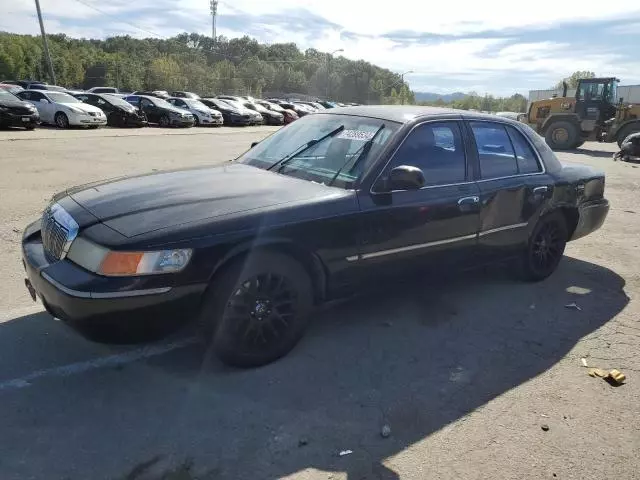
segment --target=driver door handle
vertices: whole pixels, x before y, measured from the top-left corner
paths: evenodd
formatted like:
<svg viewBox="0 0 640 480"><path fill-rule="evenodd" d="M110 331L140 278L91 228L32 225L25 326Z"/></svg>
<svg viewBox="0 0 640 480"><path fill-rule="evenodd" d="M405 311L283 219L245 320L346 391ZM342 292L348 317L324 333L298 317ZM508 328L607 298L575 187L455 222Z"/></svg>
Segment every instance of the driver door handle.
<svg viewBox="0 0 640 480"><path fill-rule="evenodd" d="M477 207L480 202L479 196L470 196L466 197L462 197L457 201L460 212L465 212L476 211Z"/></svg>
<svg viewBox="0 0 640 480"><path fill-rule="evenodd" d="M480 202L479 196L467 196L469 197L464 197L460 198L457 202L459 206L476 204Z"/></svg>
<svg viewBox="0 0 640 480"><path fill-rule="evenodd" d="M548 192L548 186L538 186L540 187L535 187L533 190L533 194L543 194Z"/></svg>

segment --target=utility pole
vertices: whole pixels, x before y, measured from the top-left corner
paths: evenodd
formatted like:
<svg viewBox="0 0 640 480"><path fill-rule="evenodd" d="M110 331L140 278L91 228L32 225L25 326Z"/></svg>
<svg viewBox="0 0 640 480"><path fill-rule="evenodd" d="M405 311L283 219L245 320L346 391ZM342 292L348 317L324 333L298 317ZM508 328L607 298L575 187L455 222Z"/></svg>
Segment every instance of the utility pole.
<svg viewBox="0 0 640 480"><path fill-rule="evenodd" d="M48 47L44 24L43 22L41 10L39 0L35 0L36 7L42 38L44 51L47 61L50 79L52 84L56 85L56 81L52 62Z"/></svg>
<svg viewBox="0 0 640 480"><path fill-rule="evenodd" d="M404 88L404 75L411 73L415 73L414 72L410 70L401 74L401 81L402 87L400 88ZM404 95L402 95L401 98L401 104L404 105Z"/></svg>
<svg viewBox="0 0 640 480"><path fill-rule="evenodd" d="M329 100L330 88L330 73L329 69L330 63L330 59L333 54L340 52L344 52L344 50L342 49L338 49L334 51L327 55L326 60L326 69L327 73L326 86L326 99Z"/></svg>
<svg viewBox="0 0 640 480"><path fill-rule="evenodd" d="M218 0L210 0L210 10L212 17L212 37L213 43L215 46L216 40L216 21L218 4Z"/></svg>

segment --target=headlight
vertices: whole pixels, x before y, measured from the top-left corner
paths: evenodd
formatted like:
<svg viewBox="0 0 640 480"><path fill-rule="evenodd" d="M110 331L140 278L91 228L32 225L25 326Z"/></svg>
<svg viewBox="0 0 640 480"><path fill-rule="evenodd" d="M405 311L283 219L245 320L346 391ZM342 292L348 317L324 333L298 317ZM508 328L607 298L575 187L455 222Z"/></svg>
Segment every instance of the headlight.
<svg viewBox="0 0 640 480"><path fill-rule="evenodd" d="M77 237L72 244L67 257L71 261L90 271L106 276L126 276L147 275L179 272L186 267L192 255L192 249L181 249L150 251L133 251L127 252L110 250L80 237Z"/></svg>
<svg viewBox="0 0 640 480"><path fill-rule="evenodd" d="M72 112L79 114L87 115L87 113L82 110L72 106L67 106L68 110L69 110Z"/></svg>

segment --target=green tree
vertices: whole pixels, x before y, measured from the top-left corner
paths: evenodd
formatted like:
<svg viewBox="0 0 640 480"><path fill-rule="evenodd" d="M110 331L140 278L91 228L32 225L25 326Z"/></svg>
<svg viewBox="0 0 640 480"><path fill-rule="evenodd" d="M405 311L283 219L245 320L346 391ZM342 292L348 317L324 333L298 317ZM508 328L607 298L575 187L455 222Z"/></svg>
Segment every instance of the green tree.
<svg viewBox="0 0 640 480"><path fill-rule="evenodd" d="M574 73L560 81L556 84L555 89L559 89L563 88L563 81L567 83L569 89L573 89L577 88L580 79L586 79L593 78L596 76L594 72L590 71L575 71Z"/></svg>

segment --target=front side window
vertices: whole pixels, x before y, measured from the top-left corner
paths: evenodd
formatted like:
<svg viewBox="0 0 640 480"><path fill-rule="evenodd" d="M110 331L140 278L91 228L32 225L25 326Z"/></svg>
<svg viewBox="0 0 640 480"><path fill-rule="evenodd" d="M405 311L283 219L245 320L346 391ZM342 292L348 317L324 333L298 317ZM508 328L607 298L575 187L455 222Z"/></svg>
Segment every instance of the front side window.
<svg viewBox="0 0 640 480"><path fill-rule="evenodd" d="M518 167L513 146L505 128L502 124L487 122L469 122L474 136L479 158L481 178L484 179L499 178L518 174Z"/></svg>
<svg viewBox="0 0 640 480"><path fill-rule="evenodd" d="M239 163L249 164L266 170L285 158L289 158L288 162L272 169L282 174L349 189L369 167L380 151L401 125L395 122L365 117L324 114L318 114L303 118L280 130L264 140L237 159ZM294 154L312 140L319 140L331 132L335 132L333 136L328 137L300 153ZM373 138L372 146L367 155L361 158L364 146Z"/></svg>
<svg viewBox="0 0 640 480"><path fill-rule="evenodd" d="M140 101L141 106L144 108L153 107L154 105L151 101L145 98L142 98Z"/></svg>
<svg viewBox="0 0 640 480"><path fill-rule="evenodd" d="M390 164L390 169L402 165L413 166L422 169L425 179L425 185L432 186L452 184L464 182L466 178L466 160L460 128L458 122L430 122L418 126L411 131L395 154Z"/></svg>

